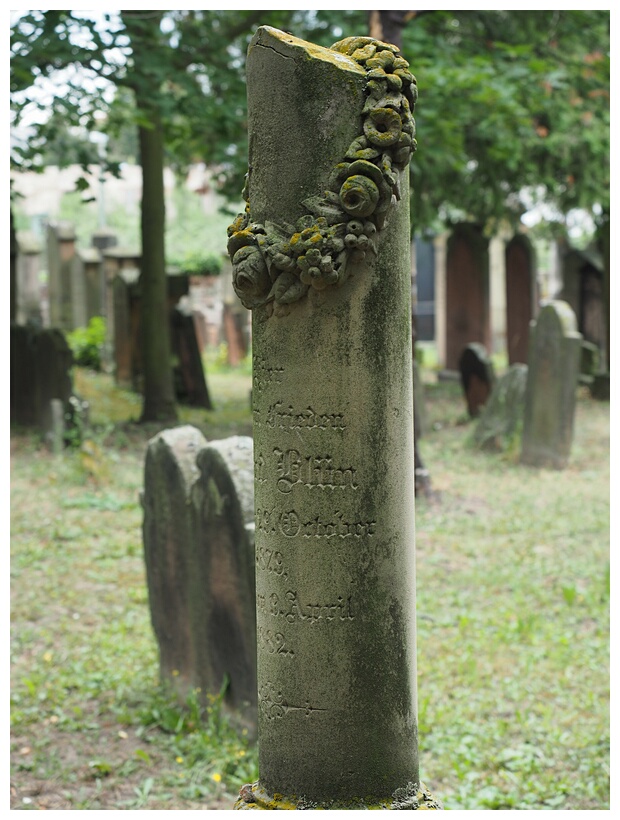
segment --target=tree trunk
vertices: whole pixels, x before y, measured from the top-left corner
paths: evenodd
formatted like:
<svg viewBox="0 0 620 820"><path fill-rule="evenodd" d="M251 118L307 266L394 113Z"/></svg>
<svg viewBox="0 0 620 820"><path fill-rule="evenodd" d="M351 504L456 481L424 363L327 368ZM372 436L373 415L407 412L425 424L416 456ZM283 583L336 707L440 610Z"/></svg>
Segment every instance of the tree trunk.
<svg viewBox="0 0 620 820"><path fill-rule="evenodd" d="M151 112L152 128L139 127L139 138L143 185L141 207L142 262L140 281L140 338L144 381L142 421L176 420L177 416L175 402L169 328L170 321L167 297L165 263L165 214L163 172L163 136L159 112Z"/></svg>
<svg viewBox="0 0 620 820"><path fill-rule="evenodd" d="M133 88L140 116L138 129L142 175L141 226L142 259L140 281L140 346L143 376L143 405L141 421L175 421L177 417L172 366L165 264L165 208L163 174L164 170L164 155L163 132L160 105L160 75L152 69L153 54L157 47L161 12L123 12L122 16L130 38L133 55L132 75L128 79L128 84Z"/></svg>
<svg viewBox="0 0 620 820"><path fill-rule="evenodd" d="M17 264L18 246L13 214L12 207L10 210L10 320L11 324L17 321Z"/></svg>

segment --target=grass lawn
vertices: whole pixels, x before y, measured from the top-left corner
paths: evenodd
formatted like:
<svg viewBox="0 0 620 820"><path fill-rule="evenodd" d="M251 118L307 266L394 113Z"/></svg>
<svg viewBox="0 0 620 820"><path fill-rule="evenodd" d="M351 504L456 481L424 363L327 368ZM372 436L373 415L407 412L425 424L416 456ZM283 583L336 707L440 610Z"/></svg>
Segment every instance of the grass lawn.
<svg viewBox="0 0 620 820"><path fill-rule="evenodd" d="M468 443L472 430L458 383L426 384L427 427L420 447L437 496L417 501L418 684L421 773L426 784L448 809L609 809L609 405L579 395L571 465L561 472L520 467L515 454L491 455L474 451ZM82 446L52 456L33 433L11 431L11 809L229 809L240 785L256 777L256 748L232 730L214 702L202 712L194 702L181 710L159 685L157 649L150 624L142 549L140 493L147 440L161 428L139 425L140 401L134 394L116 389L108 376L76 370L76 390L91 402L91 427ZM209 440L251 432L248 373L240 371L208 375L214 411L181 408L179 423L195 424Z"/></svg>

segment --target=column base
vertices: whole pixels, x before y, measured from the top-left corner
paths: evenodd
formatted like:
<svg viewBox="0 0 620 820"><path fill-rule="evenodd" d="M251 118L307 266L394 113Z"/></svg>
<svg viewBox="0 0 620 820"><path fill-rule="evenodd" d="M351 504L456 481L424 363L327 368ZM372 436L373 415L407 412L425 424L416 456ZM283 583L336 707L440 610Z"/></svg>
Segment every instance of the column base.
<svg viewBox="0 0 620 820"><path fill-rule="evenodd" d="M391 810L442 810L443 806L439 802L421 782L419 785L409 784L405 787L397 789L391 797L383 801L372 803L363 799L348 801L334 801L327 803L316 803L303 797L287 796L277 793L269 794L260 785L260 781L252 784L247 784L242 787L233 808L237 810L255 809L274 810L347 809L355 810L366 809Z"/></svg>

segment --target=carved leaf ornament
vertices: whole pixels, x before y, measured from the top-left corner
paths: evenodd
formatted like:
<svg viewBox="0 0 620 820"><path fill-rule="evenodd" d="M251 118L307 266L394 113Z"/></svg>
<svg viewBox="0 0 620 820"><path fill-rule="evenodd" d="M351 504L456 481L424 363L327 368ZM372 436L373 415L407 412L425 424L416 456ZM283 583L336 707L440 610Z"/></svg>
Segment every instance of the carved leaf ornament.
<svg viewBox="0 0 620 820"><path fill-rule="evenodd" d="M396 46L367 37L349 37L334 44L331 49L351 57L366 70L366 96L362 114L364 132L351 143L343 160L332 169L324 194L304 199L302 203L307 212L292 226L267 222L263 225L253 222L246 190L246 208L228 228L228 250L233 266L233 286L242 303L250 309L270 304L278 313L278 307L292 304L305 296L311 287L319 291L331 286L341 286L349 276L351 264L361 261L369 251L376 254L375 234L386 224L391 204L400 198L399 172L406 168L416 147L415 124L412 114L417 96L416 81Z"/></svg>

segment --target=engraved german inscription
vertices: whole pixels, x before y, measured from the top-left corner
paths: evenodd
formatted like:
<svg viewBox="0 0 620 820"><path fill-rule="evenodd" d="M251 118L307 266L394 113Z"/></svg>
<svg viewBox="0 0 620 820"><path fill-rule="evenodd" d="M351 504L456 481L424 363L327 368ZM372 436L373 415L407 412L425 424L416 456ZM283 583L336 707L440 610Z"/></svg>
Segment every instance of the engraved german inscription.
<svg viewBox="0 0 620 820"><path fill-rule="evenodd" d="M292 405L285 406L282 401L278 401L268 407L265 422L266 426L272 429L277 429L288 431L317 429L322 430L335 430L342 431L346 429L344 415L337 413L320 413L310 406L300 411L294 409Z"/></svg>
<svg viewBox="0 0 620 820"><path fill-rule="evenodd" d="M281 632L276 632L259 626L257 629L257 636L259 643L263 645L269 654L275 654L286 657L294 657L294 652L287 644L284 634Z"/></svg>
<svg viewBox="0 0 620 820"><path fill-rule="evenodd" d="M257 597L257 610L263 614L278 618L282 618L290 624L297 622L312 623L338 621L343 622L355 620L352 605L352 595L345 598L338 596L335 601L331 601L327 603L318 603L302 601L301 597L297 591L288 590L283 597L274 592L268 596L260 594Z"/></svg>
<svg viewBox="0 0 620 820"><path fill-rule="evenodd" d="M280 512L279 508L275 507L271 509L256 508L256 530L267 535L273 535L279 533L290 538L300 535L305 538L354 538L371 537L376 534L376 520L350 520L342 513L337 511L327 519L318 515L303 521L295 510Z"/></svg>
<svg viewBox="0 0 620 820"><path fill-rule="evenodd" d="M332 456L302 456L295 448L284 451L276 448L273 451L276 461L277 489L284 494L289 494L294 486L300 486L308 488L351 489L355 490L359 487L356 481L356 470L352 467L334 467Z"/></svg>
<svg viewBox="0 0 620 820"><path fill-rule="evenodd" d="M257 568L280 577L287 578L288 574L285 566L283 554L277 550L273 550L266 547L258 546L255 552L256 564Z"/></svg>

